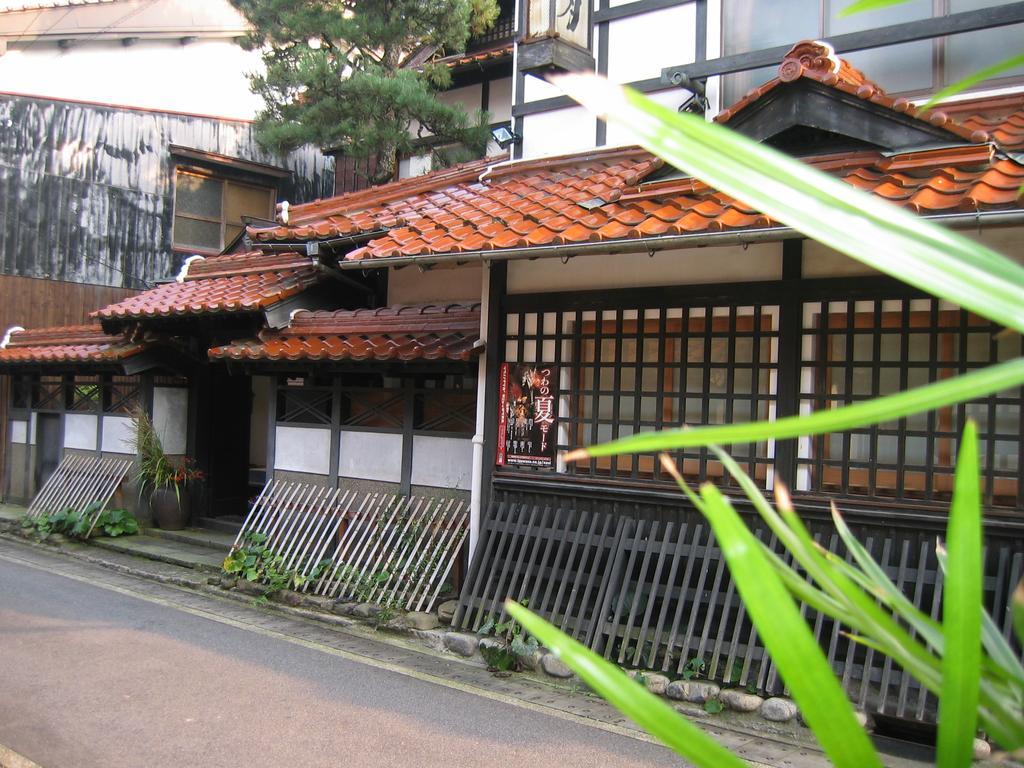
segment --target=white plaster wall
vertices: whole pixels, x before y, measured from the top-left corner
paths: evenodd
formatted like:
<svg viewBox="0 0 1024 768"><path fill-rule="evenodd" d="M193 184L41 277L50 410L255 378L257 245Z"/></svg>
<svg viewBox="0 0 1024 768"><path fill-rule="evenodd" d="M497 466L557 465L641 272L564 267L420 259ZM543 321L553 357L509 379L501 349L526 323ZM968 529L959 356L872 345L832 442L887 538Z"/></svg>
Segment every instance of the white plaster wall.
<svg viewBox="0 0 1024 768"><path fill-rule="evenodd" d="M118 40L83 42L63 52L51 43L40 43L28 48L11 47L0 59L0 90L24 94L241 119L252 119L262 106L262 100L250 92L245 74L263 68L258 53L245 51L228 39L205 39L183 46L176 40L141 40L131 47L124 47Z"/></svg>
<svg viewBox="0 0 1024 768"><path fill-rule="evenodd" d="M403 438L402 434L348 431L343 431L340 436L339 467L338 476L396 483L401 482Z"/></svg>
<svg viewBox="0 0 1024 768"><path fill-rule="evenodd" d="M472 464L472 440L468 438L451 438L424 436L414 436L411 484L450 489L469 490L471 486Z"/></svg>
<svg viewBox="0 0 1024 768"><path fill-rule="evenodd" d="M478 83L471 85L452 89L438 93L438 100L450 106L460 106L469 114L471 115L481 108L482 89L482 85Z"/></svg>
<svg viewBox="0 0 1024 768"><path fill-rule="evenodd" d="M490 84L488 108L491 122L503 122L511 119L513 81L511 77L507 78L492 80Z"/></svg>
<svg viewBox="0 0 1024 768"><path fill-rule="evenodd" d="M508 292L513 294L671 285L707 284L725 282L742 282L781 279L782 243L751 245L746 251L739 246L698 248L657 252L651 257L645 254L604 254L576 257L563 264L556 258L509 262L508 270Z"/></svg>
<svg viewBox="0 0 1024 768"><path fill-rule="evenodd" d="M154 387L153 422L165 452L172 455L180 455L187 453L188 395L188 390L184 388Z"/></svg>
<svg viewBox="0 0 1024 768"><path fill-rule="evenodd" d="M64 431L64 448L91 450L96 450L97 446L98 429L99 421L98 416L89 414L65 414Z"/></svg>
<svg viewBox="0 0 1024 768"><path fill-rule="evenodd" d="M637 139L629 128L616 123L609 123L607 127L606 140L606 146L621 146L636 145ZM654 101L673 110L677 109L688 97L688 93L680 88L671 88L664 91L650 93L645 95Z"/></svg>
<svg viewBox="0 0 1024 768"><path fill-rule="evenodd" d="M424 273L414 266L397 269L391 268L388 278L388 305L415 304L454 301L481 301L481 266L477 264L471 264L458 267L437 267Z"/></svg>
<svg viewBox="0 0 1024 768"><path fill-rule="evenodd" d="M808 240L804 242L803 253L803 276L810 278L874 275L880 273L862 263L817 242ZM987 227L983 226L980 232L975 228L957 230L960 234L985 245L1024 265L1024 227Z"/></svg>
<svg viewBox="0 0 1024 768"><path fill-rule="evenodd" d="M400 179L408 178L422 175L432 170L432 156L428 154L426 155L420 155L400 160L398 172Z"/></svg>
<svg viewBox="0 0 1024 768"><path fill-rule="evenodd" d="M105 453L135 454L135 450L133 446L134 434L132 427L132 420L128 417L105 416L102 422L101 451Z"/></svg>
<svg viewBox="0 0 1024 768"><path fill-rule="evenodd" d="M274 469L325 475L330 474L330 446L331 434L330 429L277 426L276 433Z"/></svg>
<svg viewBox="0 0 1024 768"><path fill-rule="evenodd" d="M37 414L33 411L30 415L28 435L28 442L31 446L36 444L37 424Z"/></svg>
<svg viewBox="0 0 1024 768"><path fill-rule="evenodd" d="M541 78L529 73L524 79L523 101L528 102L556 97L564 95L562 91L556 86Z"/></svg>
<svg viewBox="0 0 1024 768"><path fill-rule="evenodd" d="M525 116L523 123L523 158L530 158L564 154L585 150L594 146L596 142L596 119L593 114L582 107L571 107Z"/></svg>
<svg viewBox="0 0 1024 768"><path fill-rule="evenodd" d="M13 444L24 444L28 442L28 422L24 420L12 420L10 423L10 442Z"/></svg>
<svg viewBox="0 0 1024 768"><path fill-rule="evenodd" d="M609 45L608 78L615 82L625 83L645 79L659 77L663 67L694 62L695 56L696 2L684 5L650 12L617 20L609 24Z"/></svg>

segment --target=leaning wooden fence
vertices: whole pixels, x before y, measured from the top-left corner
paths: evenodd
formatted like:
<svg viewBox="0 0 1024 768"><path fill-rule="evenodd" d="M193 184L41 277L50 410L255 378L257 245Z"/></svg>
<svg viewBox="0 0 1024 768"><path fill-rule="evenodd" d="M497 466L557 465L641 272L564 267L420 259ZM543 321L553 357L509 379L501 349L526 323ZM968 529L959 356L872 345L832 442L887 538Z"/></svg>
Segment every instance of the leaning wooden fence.
<svg viewBox="0 0 1024 768"><path fill-rule="evenodd" d="M652 511L648 516L557 505L554 499L539 497L516 498L510 494L492 504L482 523L480 537L452 625L468 631L504 616L503 601L509 597L524 603L585 645L618 664L660 671L675 677L695 675L778 695L786 689L747 615L709 526L695 513ZM907 719L933 722L937 713L936 698L888 658L849 640L840 624L803 606L803 613L851 698L866 710ZM857 530L866 548L914 603L937 619L941 608L942 576L935 554L935 539L928 533L896 535L892 529ZM986 593L999 625L1009 641L1011 622L1002 607L1009 605L1010 593L1024 574L1024 553L1010 542L992 542L986 549ZM825 526L811 525L813 535L827 550L840 551L839 537ZM781 551L774 536L754 519L753 532L772 549Z"/></svg>
<svg viewBox="0 0 1024 768"><path fill-rule="evenodd" d="M132 464L132 458L107 458L78 454L68 454L62 461L31 502L27 510L27 516L32 518L69 509L81 512L91 508L91 520L87 535L91 535L94 526L127 474Z"/></svg>
<svg viewBox="0 0 1024 768"><path fill-rule="evenodd" d="M333 598L352 599L415 610L431 611L455 564L468 531L468 512L463 502L338 489L304 483L269 480L255 502L231 549L245 547L255 533L267 538L262 543L282 559L282 567L306 578L301 590Z"/></svg>

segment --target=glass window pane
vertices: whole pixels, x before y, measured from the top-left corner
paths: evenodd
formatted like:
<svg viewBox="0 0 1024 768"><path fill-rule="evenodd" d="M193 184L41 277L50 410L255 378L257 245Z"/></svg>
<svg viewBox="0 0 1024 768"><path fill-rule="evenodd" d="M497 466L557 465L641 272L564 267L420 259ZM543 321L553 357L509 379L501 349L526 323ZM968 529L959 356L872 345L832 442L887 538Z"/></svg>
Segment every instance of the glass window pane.
<svg viewBox="0 0 1024 768"><path fill-rule="evenodd" d="M225 208L225 221L231 224L241 224L242 215L264 218L270 218L272 214L271 206L273 197L270 189L232 184L229 183L226 191Z"/></svg>
<svg viewBox="0 0 1024 768"><path fill-rule="evenodd" d="M932 84L932 41L926 40L911 43L844 54L844 58L889 92L898 92L928 89ZM894 5L841 18L838 13L849 4L848 0L828 0L825 35L830 36L930 18L933 13L932 0L912 0Z"/></svg>
<svg viewBox="0 0 1024 768"><path fill-rule="evenodd" d="M889 93L896 93L932 89L933 83L932 45L930 40L914 42L845 54L844 58Z"/></svg>
<svg viewBox="0 0 1024 768"><path fill-rule="evenodd" d="M978 70L1003 60L1019 50L1021 41L1024 37L1024 24L1003 27L951 36L945 39L945 83L952 83L964 78ZM957 13L1008 4L1016 0L949 0L950 13ZM1024 75L1024 66L1003 72L999 77L1018 76Z"/></svg>
<svg viewBox="0 0 1024 768"><path fill-rule="evenodd" d="M185 215L198 216L220 220L222 209L222 181L182 172L178 172L176 178L175 203L175 215Z"/></svg>
<svg viewBox="0 0 1024 768"><path fill-rule="evenodd" d="M724 54L728 55L781 45L819 36L819 0L727 0L723 4L723 19L722 23Z"/></svg>
<svg viewBox="0 0 1024 768"><path fill-rule="evenodd" d="M728 55L793 43L802 39L815 39L821 36L819 4L818 0L728 0L722 4L723 54ZM776 76L777 65L723 76L723 106L728 106L742 98L744 94Z"/></svg>
<svg viewBox="0 0 1024 768"><path fill-rule="evenodd" d="M217 250L221 249L220 234L220 224L217 223L179 217L175 217L174 234L174 246L191 247Z"/></svg>

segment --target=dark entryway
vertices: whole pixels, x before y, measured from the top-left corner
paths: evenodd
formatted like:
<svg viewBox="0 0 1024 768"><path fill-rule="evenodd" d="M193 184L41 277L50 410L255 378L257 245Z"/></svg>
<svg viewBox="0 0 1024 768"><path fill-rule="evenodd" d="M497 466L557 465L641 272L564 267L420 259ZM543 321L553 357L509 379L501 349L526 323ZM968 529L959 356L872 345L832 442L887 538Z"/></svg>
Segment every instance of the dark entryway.
<svg viewBox="0 0 1024 768"><path fill-rule="evenodd" d="M62 459L62 439L61 418L60 414L38 413L36 419L36 455L34 481L37 491L46 482L56 469Z"/></svg>
<svg viewBox="0 0 1024 768"><path fill-rule="evenodd" d="M250 376L230 375L223 367L211 366L203 369L197 384L197 399L196 452L198 460L206 475L204 499L199 505L198 515L206 517L242 517L246 514L249 491L248 477L249 463L250 416L252 395Z"/></svg>

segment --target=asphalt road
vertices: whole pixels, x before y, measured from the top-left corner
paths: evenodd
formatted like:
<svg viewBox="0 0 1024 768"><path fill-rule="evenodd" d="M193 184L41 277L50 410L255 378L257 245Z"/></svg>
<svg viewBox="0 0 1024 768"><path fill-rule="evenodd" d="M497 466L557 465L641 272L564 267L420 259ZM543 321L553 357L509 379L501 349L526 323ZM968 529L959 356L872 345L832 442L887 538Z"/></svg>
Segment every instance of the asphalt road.
<svg viewBox="0 0 1024 768"><path fill-rule="evenodd" d="M599 768L603 766L679 766L681 762L664 749L645 742L402 675L81 582L0 560L0 742L46 768L231 766L417 767L422 766L546 766Z"/></svg>

